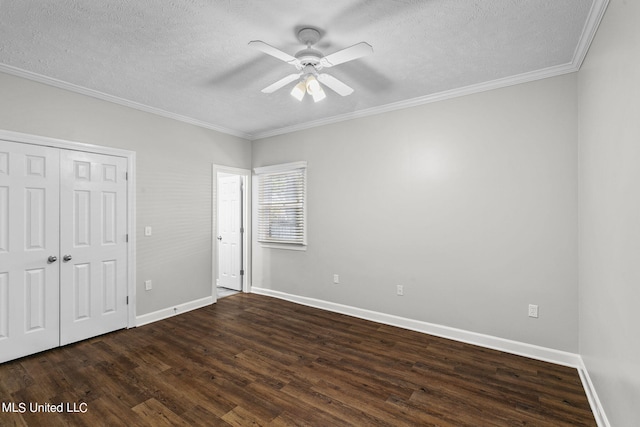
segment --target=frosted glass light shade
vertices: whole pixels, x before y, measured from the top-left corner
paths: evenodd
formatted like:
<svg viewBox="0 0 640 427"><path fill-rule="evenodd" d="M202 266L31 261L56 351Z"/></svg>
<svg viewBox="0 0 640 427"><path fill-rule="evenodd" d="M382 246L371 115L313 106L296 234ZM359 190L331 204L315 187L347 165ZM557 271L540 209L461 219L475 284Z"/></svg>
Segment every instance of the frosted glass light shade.
<svg viewBox="0 0 640 427"><path fill-rule="evenodd" d="M319 83L316 78L312 75L307 78L306 83L306 88L308 93L312 95L321 90L322 90Z"/></svg>
<svg viewBox="0 0 640 427"><path fill-rule="evenodd" d="M299 83L295 85L291 92L291 95L299 101L301 101L303 98L305 94L306 90L305 82L304 81L300 81Z"/></svg>
<svg viewBox="0 0 640 427"><path fill-rule="evenodd" d="M323 89L319 86L317 90L313 93L311 94L314 100L314 102L318 102L326 98L326 95Z"/></svg>

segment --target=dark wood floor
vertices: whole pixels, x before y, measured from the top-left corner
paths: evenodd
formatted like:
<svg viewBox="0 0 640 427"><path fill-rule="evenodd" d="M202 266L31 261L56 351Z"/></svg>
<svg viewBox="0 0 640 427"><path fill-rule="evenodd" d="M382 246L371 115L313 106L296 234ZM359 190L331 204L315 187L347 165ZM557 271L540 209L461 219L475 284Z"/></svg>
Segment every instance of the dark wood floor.
<svg viewBox="0 0 640 427"><path fill-rule="evenodd" d="M273 425L284 426L430 426L596 426L576 370L370 322L258 295L238 294L220 300L217 304L135 329L121 331L0 365L0 401L13 403L70 404L71 408L86 409L86 413L30 413L0 412L0 426L126 425L225 426Z"/></svg>

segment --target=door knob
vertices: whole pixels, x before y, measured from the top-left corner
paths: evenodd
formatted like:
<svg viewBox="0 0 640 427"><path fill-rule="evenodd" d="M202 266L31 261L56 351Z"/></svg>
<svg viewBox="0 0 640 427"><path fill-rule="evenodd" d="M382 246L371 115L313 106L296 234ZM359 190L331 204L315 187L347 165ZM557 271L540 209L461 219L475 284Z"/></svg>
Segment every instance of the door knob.
<svg viewBox="0 0 640 427"><path fill-rule="evenodd" d="M218 236L217 238L220 242L222 240L222 236Z"/></svg>
<svg viewBox="0 0 640 427"><path fill-rule="evenodd" d="M72 256L70 255L64 255L63 257L63 261L66 262L70 261L72 258Z"/></svg>
<svg viewBox="0 0 640 427"><path fill-rule="evenodd" d="M48 263L53 263L57 261L57 257L55 256L49 256L48 259Z"/></svg>

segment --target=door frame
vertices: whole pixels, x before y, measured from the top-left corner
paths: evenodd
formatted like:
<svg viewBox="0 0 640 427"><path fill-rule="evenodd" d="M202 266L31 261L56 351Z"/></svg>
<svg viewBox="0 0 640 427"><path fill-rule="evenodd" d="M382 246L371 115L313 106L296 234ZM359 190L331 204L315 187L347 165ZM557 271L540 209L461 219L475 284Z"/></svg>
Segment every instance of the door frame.
<svg viewBox="0 0 640 427"><path fill-rule="evenodd" d="M136 153L132 151L121 149L53 138L4 130L0 129L0 139L11 142L42 146L121 157L126 158L128 174L127 185L127 228L126 233L128 237L127 254L127 277L128 303L127 328L136 327L136 221L136 201L135 184L136 172L135 168L136 162Z"/></svg>
<svg viewBox="0 0 640 427"><path fill-rule="evenodd" d="M218 173L236 175L241 177L243 182L242 201L243 208L242 219L242 227L245 229L242 237L242 248L243 266L245 274L241 278L241 286L242 292L247 293L251 291L251 170L215 164L212 165L212 233L211 237L212 243L212 295L214 303L217 301L217 288L216 284L218 276L218 248L216 236L219 236L218 223Z"/></svg>

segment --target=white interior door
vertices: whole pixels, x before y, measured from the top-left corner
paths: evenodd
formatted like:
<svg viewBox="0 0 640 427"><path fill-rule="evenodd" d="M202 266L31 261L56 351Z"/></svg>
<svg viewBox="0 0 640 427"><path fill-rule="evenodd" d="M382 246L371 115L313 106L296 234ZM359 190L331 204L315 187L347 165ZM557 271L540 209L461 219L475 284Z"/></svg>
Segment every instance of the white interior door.
<svg viewBox="0 0 640 427"><path fill-rule="evenodd" d="M242 277L240 273L242 266L242 235L241 231L242 223L242 177L238 175L218 174L218 198L218 266L219 270L218 281L219 286L240 291L242 290Z"/></svg>
<svg viewBox="0 0 640 427"><path fill-rule="evenodd" d="M59 264L58 256L59 244L59 151L51 148L0 141L0 363L16 358L58 346L59 342Z"/></svg>
<svg viewBox="0 0 640 427"><path fill-rule="evenodd" d="M126 158L66 150L61 150L60 170L61 178L60 210L61 214L60 231L60 341L62 345L127 327L127 267L126 216L127 212L126 181L127 163Z"/></svg>

